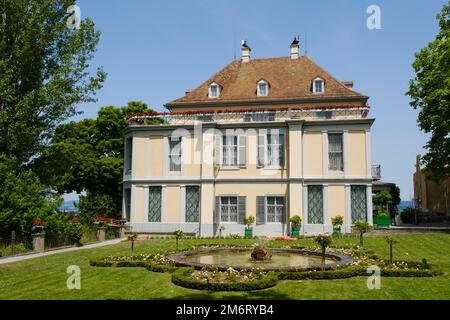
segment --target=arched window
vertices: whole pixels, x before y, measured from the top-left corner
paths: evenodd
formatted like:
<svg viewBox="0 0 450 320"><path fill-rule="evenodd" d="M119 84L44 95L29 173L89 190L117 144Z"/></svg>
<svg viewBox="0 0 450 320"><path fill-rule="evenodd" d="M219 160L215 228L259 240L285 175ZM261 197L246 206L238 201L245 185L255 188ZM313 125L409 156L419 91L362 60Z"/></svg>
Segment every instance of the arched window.
<svg viewBox="0 0 450 320"><path fill-rule="evenodd" d="M269 92L269 87L268 82L264 80L261 80L257 82L257 96L268 96Z"/></svg>
<svg viewBox="0 0 450 320"><path fill-rule="evenodd" d="M325 91L325 84L323 79L319 77L318 77L313 80L312 88L313 92L313 93L317 93L317 94L326 92Z"/></svg>
<svg viewBox="0 0 450 320"><path fill-rule="evenodd" d="M220 86L216 83L214 82L210 84L208 90L208 97L211 98L218 98L220 95Z"/></svg>

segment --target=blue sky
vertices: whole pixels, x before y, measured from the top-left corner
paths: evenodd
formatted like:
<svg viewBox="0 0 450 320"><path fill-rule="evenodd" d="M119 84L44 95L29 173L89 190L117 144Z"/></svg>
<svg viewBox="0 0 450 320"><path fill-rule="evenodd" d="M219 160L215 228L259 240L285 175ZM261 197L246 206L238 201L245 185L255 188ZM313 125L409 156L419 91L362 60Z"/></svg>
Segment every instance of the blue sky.
<svg viewBox="0 0 450 320"><path fill-rule="evenodd" d="M233 60L234 46L239 51L239 39L247 39L252 49L252 57L267 57L288 56L290 43L296 34L302 35L301 48L303 54L305 48L304 37L307 32L308 55L338 79L354 81L354 89L371 97L369 101L372 108L370 116L376 118L372 133L372 159L374 164L382 164L382 180L397 183L401 188L403 200L408 200L413 193L412 178L416 155L422 152L427 136L418 129L416 124L417 112L409 108L409 99L405 94L408 88L408 81L414 75L411 65L414 60L414 54L432 40L438 31L436 15L447 1L435 0L422 1L414 0L381 1L377 0L301 1L260 1L190 0L181 1L115 0L77 0L83 18L90 17L103 34L93 64L103 66L108 75L104 88L98 93L98 103L79 105L83 115L75 118L95 117L99 107L109 105L122 106L133 100L144 101L155 110L164 111L163 104L184 94L185 89L194 88ZM381 10L381 30L369 30L366 25L368 5L377 4Z"/></svg>

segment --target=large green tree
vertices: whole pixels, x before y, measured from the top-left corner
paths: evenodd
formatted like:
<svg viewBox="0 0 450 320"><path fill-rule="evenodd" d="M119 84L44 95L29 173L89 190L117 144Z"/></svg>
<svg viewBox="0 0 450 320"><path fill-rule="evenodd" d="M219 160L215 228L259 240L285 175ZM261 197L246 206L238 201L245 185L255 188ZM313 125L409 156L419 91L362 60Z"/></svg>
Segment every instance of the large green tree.
<svg viewBox="0 0 450 320"><path fill-rule="evenodd" d="M434 180L439 180L450 176L450 3L444 6L441 12L437 17L440 30L436 38L418 53L415 54L416 59L413 65L415 72L415 76L410 82L410 87L407 93L411 98L411 106L415 109L421 110L418 117L418 123L421 129L427 133L431 133L431 139L426 143L427 153L423 158L423 162Z"/></svg>
<svg viewBox="0 0 450 320"><path fill-rule="evenodd" d="M124 136L127 125L126 116L141 112L155 112L142 102L130 102L127 106L121 108L110 106L101 108L96 119L84 119L78 122L71 122L60 126L56 130L49 148L45 150L37 162L40 169L41 180L60 193L72 192L85 193L80 202L80 209L86 213L98 213L114 215L120 211L122 195L122 185L124 157ZM162 119L155 119L148 123L161 123Z"/></svg>
<svg viewBox="0 0 450 320"><path fill-rule="evenodd" d="M96 91L101 87L106 75L101 68L94 70L89 65L98 44L100 33L94 29L94 23L88 19L81 20L80 28L68 28L67 22L74 14L66 11L76 0L0 0L0 152L16 159L15 163L22 167L38 156L46 146L56 127L65 120L77 113L76 106L81 103L94 101L93 97Z"/></svg>

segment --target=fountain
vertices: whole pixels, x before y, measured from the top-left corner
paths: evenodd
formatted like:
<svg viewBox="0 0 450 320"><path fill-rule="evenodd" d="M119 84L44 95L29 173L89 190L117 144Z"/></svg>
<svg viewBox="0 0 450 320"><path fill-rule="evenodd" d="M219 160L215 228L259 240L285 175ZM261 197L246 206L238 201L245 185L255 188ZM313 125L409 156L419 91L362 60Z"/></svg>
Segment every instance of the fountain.
<svg viewBox="0 0 450 320"><path fill-rule="evenodd" d="M288 271L311 270L318 270L322 269L322 253L315 251L300 249L269 249L261 242L253 248L216 248L197 250L193 250L169 255L167 258L173 261L179 266L192 266L197 269L217 269L221 271L225 271L230 268L237 270L251 270L254 268L259 268L265 271ZM351 257L343 255L327 253L325 256L325 269L329 269L342 266L349 264L353 261Z"/></svg>

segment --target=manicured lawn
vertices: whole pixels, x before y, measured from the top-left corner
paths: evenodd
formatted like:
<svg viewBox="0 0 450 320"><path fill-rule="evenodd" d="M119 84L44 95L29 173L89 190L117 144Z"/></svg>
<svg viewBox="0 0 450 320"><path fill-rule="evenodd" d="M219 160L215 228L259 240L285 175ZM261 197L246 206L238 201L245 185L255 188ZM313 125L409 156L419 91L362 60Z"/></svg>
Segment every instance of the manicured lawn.
<svg viewBox="0 0 450 320"><path fill-rule="evenodd" d="M280 281L276 287L260 291L248 292L207 292L182 288L171 284L171 274L149 272L142 268L105 268L89 266L89 260L107 255L129 255L129 242L111 246L61 254L0 266L0 299L450 299L450 234L424 233L422 234L398 235L394 236L397 241L394 251L394 259L421 261L424 256L431 263L438 265L444 272L443 276L431 278L382 278L380 290L368 290L366 285L367 277L360 277L338 280L330 280ZM149 253L161 249L174 249L175 240L155 240L138 241L135 245L135 253ZM81 290L67 290L66 285L67 275L66 268L70 265L78 265L81 269ZM187 249L194 245L205 243L223 243L245 245L249 246L257 240L197 240L185 239L180 241L180 247ZM368 237L365 242L366 248L373 251L384 258L388 258L388 248L384 237ZM357 244L357 238L345 237L337 241L342 244ZM309 247L313 245L311 239L301 239L294 243ZM269 241L268 246L285 246L291 243L276 241Z"/></svg>

